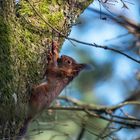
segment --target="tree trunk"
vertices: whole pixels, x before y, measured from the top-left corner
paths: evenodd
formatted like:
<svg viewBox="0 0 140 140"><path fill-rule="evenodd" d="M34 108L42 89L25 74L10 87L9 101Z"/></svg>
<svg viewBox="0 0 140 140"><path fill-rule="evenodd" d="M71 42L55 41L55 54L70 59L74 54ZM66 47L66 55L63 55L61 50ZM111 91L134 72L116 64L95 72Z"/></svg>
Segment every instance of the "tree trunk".
<svg viewBox="0 0 140 140"><path fill-rule="evenodd" d="M12 96L14 89L12 86L12 83L14 75L12 69L11 65L12 65L11 51L12 43L11 41L12 27L10 24L13 19L14 21L14 1L12 0L0 0L0 115L0 139L5 138L12 139L15 133L15 116L15 107L14 103L12 99Z"/></svg>
<svg viewBox="0 0 140 140"><path fill-rule="evenodd" d="M19 4L15 5L15 0L0 0L0 115L0 139L14 139L23 122L26 115L27 106L28 102L28 98L30 90L33 84L37 84L42 78L45 65L45 60L46 52L47 48L51 46L51 42L52 38L57 40L61 45L65 38L59 38L62 31L66 36L69 34L71 27L75 22L75 20L84 9L87 5L93 1L84 1L79 0L80 2L73 0L46 1L42 0L41 1L35 0L30 1L26 0L21 0ZM61 32L59 34L56 30Z"/></svg>

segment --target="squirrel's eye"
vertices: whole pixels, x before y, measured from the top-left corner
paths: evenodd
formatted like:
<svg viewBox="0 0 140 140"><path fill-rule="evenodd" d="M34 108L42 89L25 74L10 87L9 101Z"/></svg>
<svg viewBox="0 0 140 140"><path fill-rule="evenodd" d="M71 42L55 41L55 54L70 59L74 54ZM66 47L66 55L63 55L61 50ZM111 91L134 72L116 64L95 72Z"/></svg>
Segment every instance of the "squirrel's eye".
<svg viewBox="0 0 140 140"><path fill-rule="evenodd" d="M69 60L67 60L67 64L71 65L73 63Z"/></svg>

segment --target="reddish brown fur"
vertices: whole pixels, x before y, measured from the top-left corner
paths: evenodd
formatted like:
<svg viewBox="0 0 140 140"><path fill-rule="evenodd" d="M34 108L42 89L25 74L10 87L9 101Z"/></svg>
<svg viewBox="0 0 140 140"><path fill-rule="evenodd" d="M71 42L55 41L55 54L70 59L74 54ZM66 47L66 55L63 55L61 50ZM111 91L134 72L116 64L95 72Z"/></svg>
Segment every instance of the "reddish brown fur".
<svg viewBox="0 0 140 140"><path fill-rule="evenodd" d="M58 48L56 44L53 47L53 48L52 52L49 53L47 58L49 58L48 61L48 67L45 72L46 82L42 83L37 86L34 87L29 101L29 109L27 117L25 120L23 127L21 128L17 139L21 138L25 135L29 122L38 114L42 111L43 111L44 108L49 107L49 106L53 101L61 92L78 74L85 66L84 64L78 64L73 58L64 55L59 58L58 55Z"/></svg>

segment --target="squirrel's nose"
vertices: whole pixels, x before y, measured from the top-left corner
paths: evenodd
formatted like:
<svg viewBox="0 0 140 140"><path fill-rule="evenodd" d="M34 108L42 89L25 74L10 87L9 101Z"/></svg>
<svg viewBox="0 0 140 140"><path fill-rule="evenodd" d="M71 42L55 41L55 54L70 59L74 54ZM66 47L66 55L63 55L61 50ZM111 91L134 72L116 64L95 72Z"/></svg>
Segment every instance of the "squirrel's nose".
<svg viewBox="0 0 140 140"><path fill-rule="evenodd" d="M95 69L93 65L89 64L79 64L79 67L77 67L81 70L83 69L89 71L90 71Z"/></svg>
<svg viewBox="0 0 140 140"><path fill-rule="evenodd" d="M95 67L91 64L85 64L84 69L90 71L95 69Z"/></svg>
<svg viewBox="0 0 140 140"><path fill-rule="evenodd" d="M85 68L87 64L78 64L78 67L80 70L85 69Z"/></svg>

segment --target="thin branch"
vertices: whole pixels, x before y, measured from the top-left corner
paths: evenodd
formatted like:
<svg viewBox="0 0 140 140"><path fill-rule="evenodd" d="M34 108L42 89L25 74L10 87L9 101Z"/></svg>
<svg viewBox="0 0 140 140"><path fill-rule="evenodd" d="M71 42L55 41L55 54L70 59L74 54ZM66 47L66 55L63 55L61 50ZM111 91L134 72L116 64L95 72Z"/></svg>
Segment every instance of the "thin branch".
<svg viewBox="0 0 140 140"><path fill-rule="evenodd" d="M54 27L42 17L42 16L37 10L29 1L30 0L26 0L30 5L32 9L33 9L37 16L39 16L40 19L54 31L66 39L82 44L94 47L103 49L112 51L122 55L140 64L140 60L138 60L123 52L122 52L119 50L112 48L111 48L107 46L103 46L95 44L96 43L91 43L80 41L76 39L68 37L64 34ZM123 26L124 26L124 23L120 20L117 19L110 15L103 13L103 14L108 16L115 21ZM127 24L131 24L129 25L136 27L134 28L138 27L134 24L128 23L127 21ZM90 9L96 12L100 12L99 11L92 9Z"/></svg>
<svg viewBox="0 0 140 140"><path fill-rule="evenodd" d="M100 116L100 118L105 120L108 121L112 121L114 123L125 125L129 127L134 128L139 127L140 129L140 123L139 123L135 121L136 122L130 121L122 121L114 119L112 119L102 116Z"/></svg>
<svg viewBox="0 0 140 140"><path fill-rule="evenodd" d="M77 139L75 140L82 140L82 139L84 136L86 129L85 130L85 125L84 123L81 129L79 134L78 135Z"/></svg>
<svg viewBox="0 0 140 140"><path fill-rule="evenodd" d="M127 113L121 108L120 110L127 118L135 120L136 118L135 117L130 115Z"/></svg>
<svg viewBox="0 0 140 140"><path fill-rule="evenodd" d="M74 104L75 105L80 106L78 105L83 105L84 103L82 101L78 100L75 98L73 98L65 96L58 96L57 99L61 100L65 100L66 102L70 102Z"/></svg>
<svg viewBox="0 0 140 140"><path fill-rule="evenodd" d="M140 127L140 123L139 123L135 121L136 122L132 121L124 121L126 120L122 121L115 119L109 118L105 116L98 114L98 117L99 118L103 119L110 122L119 124L128 126L132 128L139 127ZM95 113L87 110L87 108L85 112L89 115L95 117L97 116L96 114L95 116Z"/></svg>
<svg viewBox="0 0 140 140"><path fill-rule="evenodd" d="M140 64L140 60L138 60L123 52L122 52L119 50L113 48L107 47L109 46L104 46L98 45L94 43L91 43L80 41L76 39L67 37L67 39L69 39L78 43L86 45L91 46L98 48L99 48L112 51L122 55Z"/></svg>
<svg viewBox="0 0 140 140"><path fill-rule="evenodd" d="M82 108L80 109L79 107L80 110L84 108L82 107L87 108L88 108L88 110L100 111L109 110L114 111L124 106L131 105L140 105L140 102L138 101L133 101L123 102L119 104L111 106L96 105L94 104L86 104L83 102L73 98L69 97L62 96L57 98L60 99L65 100L71 102L76 105ZM72 108L74 109L77 107Z"/></svg>
<svg viewBox="0 0 140 140"><path fill-rule="evenodd" d="M124 37L125 37L129 35L130 35L129 32L122 34L110 39L104 41L108 41L106 42L114 40Z"/></svg>
<svg viewBox="0 0 140 140"><path fill-rule="evenodd" d="M132 128L139 127L140 127L140 123L139 123L136 121L129 121L131 120L127 121L124 120L120 121L122 120L112 119L111 117L111 119L100 114L100 113L104 111L101 109L101 112L98 114L94 112L90 112L92 111L96 111L96 109L92 108L78 107L66 107L58 106L60 107L56 106L53 106L55 107L50 107L47 109L56 110L63 110L70 111L68 110L77 111L83 111L89 115L97 118L103 119L107 121L113 121L111 122L116 123L128 126ZM105 112L107 111L105 110L104 110ZM99 112L99 109L98 110Z"/></svg>
<svg viewBox="0 0 140 140"><path fill-rule="evenodd" d="M100 140L100 138L104 138L110 136L109 134L105 135L103 135L107 133L105 132L108 131L111 124L112 124L112 120L110 121L109 121L105 128L101 131L99 137L95 140ZM112 119L114 118L112 117L111 117Z"/></svg>
<svg viewBox="0 0 140 140"><path fill-rule="evenodd" d="M112 131L106 135L102 137L102 139L106 138L110 136L116 132L118 132L122 129L127 127L122 126ZM114 139L113 138L113 140L114 140Z"/></svg>
<svg viewBox="0 0 140 140"><path fill-rule="evenodd" d="M134 118L130 117L127 117L129 116L125 117L116 115L113 115L111 112L110 114L107 110L106 114L110 115L111 117L116 118L122 120L126 120L135 121L139 121L140 123L140 119L133 117Z"/></svg>
<svg viewBox="0 0 140 140"><path fill-rule="evenodd" d="M118 16L114 14L113 15L103 12L101 12L93 8L89 7L88 6L88 10L95 12L99 14L101 13L102 15L106 16L117 23L118 24L125 28L126 29L132 34L136 36L138 38L140 38L140 33L139 32L140 28L139 24L132 20L127 18L127 17L122 16Z"/></svg>
<svg viewBox="0 0 140 140"><path fill-rule="evenodd" d="M131 116L131 118L127 117L115 116L111 113L109 112L113 112L118 109L128 105L140 105L140 102L136 101L134 101L124 102L117 105L111 106L105 106L90 104L86 104L81 101L79 101L79 100L68 97L62 96L64 97L59 97L59 99L64 100L68 102L70 102L74 104L75 105L77 106L64 106L66 107L60 106L54 107L50 107L47 109L56 110L66 110L83 111L89 115L93 116L94 117L104 119L104 120L120 124L126 125L132 127L140 127L140 120L136 118L132 118ZM111 118L109 118L104 115L101 114L107 114L111 116Z"/></svg>
<svg viewBox="0 0 140 140"><path fill-rule="evenodd" d="M121 1L123 5L122 8L130 9L128 7L123 0L119 0Z"/></svg>

